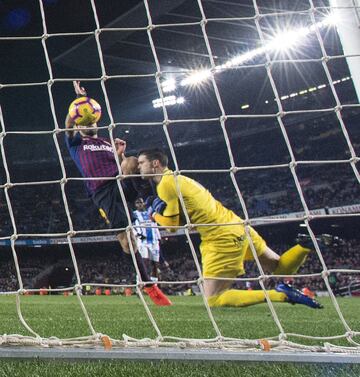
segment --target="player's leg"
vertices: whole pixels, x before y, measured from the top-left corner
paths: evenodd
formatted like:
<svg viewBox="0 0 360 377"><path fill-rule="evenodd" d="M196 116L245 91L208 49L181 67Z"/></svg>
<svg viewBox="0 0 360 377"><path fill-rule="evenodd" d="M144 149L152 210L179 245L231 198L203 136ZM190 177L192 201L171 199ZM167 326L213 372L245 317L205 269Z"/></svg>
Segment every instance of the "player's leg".
<svg viewBox="0 0 360 377"><path fill-rule="evenodd" d="M226 306L235 307L244 307L264 303L266 300L265 291L261 290L246 290L232 289L228 289L221 294L212 296L208 298L208 302L211 307L222 307ZM287 301L287 296L282 292L278 292L275 290L266 290L267 294L272 302L283 302Z"/></svg>
<svg viewBox="0 0 360 377"><path fill-rule="evenodd" d="M283 275L291 275L296 274L298 270L304 263L308 255L311 251L311 249L302 247L301 245L295 245L280 256L277 267L272 271L274 274Z"/></svg>
<svg viewBox="0 0 360 377"><path fill-rule="evenodd" d="M273 271L274 274L285 275L291 275L296 274L298 270L304 263L306 259L310 252L314 251L314 243L309 235L299 235L297 240L298 244L288 250L280 256L277 267ZM318 243L324 246L336 246L341 244L342 240L337 237L327 234L323 234L315 237Z"/></svg>
<svg viewBox="0 0 360 377"><path fill-rule="evenodd" d="M272 273L277 267L279 263L280 256L271 249L268 246L265 251L262 255L258 256L259 261L265 273Z"/></svg>
<svg viewBox="0 0 360 377"><path fill-rule="evenodd" d="M299 245L296 245L290 249L280 256L278 254L268 247L267 247L265 252L259 256L259 261L262 267L266 273L272 273L282 275L291 275L295 274L302 265L303 265L310 250L304 248Z"/></svg>
<svg viewBox="0 0 360 377"><path fill-rule="evenodd" d="M152 281L157 281L159 280L160 272L161 272L159 268L160 264L158 262L154 262L154 260L152 263L151 278Z"/></svg>
<svg viewBox="0 0 360 377"><path fill-rule="evenodd" d="M118 235L118 239L125 253L130 256L130 250L128 238L128 234L130 235L131 241L134 248L135 256L138 267L142 281L151 281L146 269L143 259L141 255L137 249L135 238L132 232L126 233L128 232L120 232ZM171 302L156 284L149 283L145 285L144 290L149 296L154 303L159 306L169 306L173 304Z"/></svg>
<svg viewBox="0 0 360 377"><path fill-rule="evenodd" d="M136 261L139 271L141 279L144 282L150 282L150 278L148 272L145 262L141 254L138 250L135 238L132 232L121 231L117 236L118 239L122 249L126 255L127 255L129 260L131 260L131 250L130 248L129 237L132 245Z"/></svg>
<svg viewBox="0 0 360 377"><path fill-rule="evenodd" d="M124 228L124 230L119 232L117 236L119 243L129 262L132 262L130 243L131 243L142 281L146 282L150 281L145 265L141 256L137 251L137 247L135 237L132 231L125 231L125 229L128 225L129 221L119 193L119 189L115 181L108 184L100 190L95 193L92 198L95 204L99 209L101 215L107 224L113 228Z"/></svg>
<svg viewBox="0 0 360 377"><path fill-rule="evenodd" d="M118 233L117 237L122 249L130 262L132 262L132 258L130 246L131 245L133 249L136 262L142 282L150 282L150 278L148 274L142 257L137 248L135 237L132 231L126 231L129 221L122 202L116 182L113 182L94 195L93 200L99 209L107 224L114 228L121 228L125 229ZM148 283L144 289L155 304L161 306L171 305L171 301L163 294L156 284Z"/></svg>
<svg viewBox="0 0 360 377"><path fill-rule="evenodd" d="M259 257L259 261L262 267L266 273L272 273L276 275L291 275L295 274L298 270L304 263L308 255L311 250L303 247L299 245L295 245L280 256L271 249L267 247L265 252Z"/></svg>
<svg viewBox="0 0 360 377"><path fill-rule="evenodd" d="M272 302L285 302L293 304L300 304L308 306L315 309L322 308L322 305L315 300L286 284L280 284L273 290L247 290L231 289L231 281L226 280L204 279L204 292L210 307L244 307L264 303L267 295Z"/></svg>
<svg viewBox="0 0 360 377"><path fill-rule="evenodd" d="M166 272L166 274L170 277L174 275L174 273L171 268L169 263L168 263L164 257L164 255L162 250L160 247L159 252L159 266L160 272L162 271Z"/></svg>
<svg viewBox="0 0 360 377"><path fill-rule="evenodd" d="M203 289L204 287L204 293L207 298L219 295L223 292L227 290L232 286L233 282L228 280L212 279L208 278L204 278Z"/></svg>
<svg viewBox="0 0 360 377"><path fill-rule="evenodd" d="M244 258L249 248L249 241L245 239L232 251L227 250L226 252L218 251L215 243L211 244L207 243L201 245L204 280L204 293L211 307L227 306L238 307L244 307L265 302L267 295L272 302L295 302L289 298L290 293L283 290L267 290L265 294L265 290L247 290L231 289L233 282L230 280L225 280L220 278L234 278L244 273L244 268L243 264ZM252 240L256 251L260 258L266 252L267 248L265 243L257 233L252 233ZM315 305L309 305L309 300L302 300L299 298L296 302L313 307L318 307ZM234 242L229 242L229 245L234 245Z"/></svg>
<svg viewBox="0 0 360 377"><path fill-rule="evenodd" d="M292 275L296 273L300 267L305 262L306 258L311 251L311 249L302 246L298 244L288 250L280 256L267 246L265 242L259 234L252 228L250 228L250 234L261 265L266 273L272 273L280 275ZM249 260L254 259L250 248L248 248L245 256L245 260Z"/></svg>
<svg viewBox="0 0 360 377"><path fill-rule="evenodd" d="M228 280L204 279L204 293L211 307L227 306L238 307L243 307L258 304L265 302L265 292L262 290L249 290L231 289L233 282ZM272 290L268 290L267 293L271 301L278 302L284 302L287 298L286 294Z"/></svg>
<svg viewBox="0 0 360 377"><path fill-rule="evenodd" d="M152 281L158 281L159 273L158 275L159 268L160 262L159 264L160 258L160 249L158 244L153 244L149 246L149 258L151 265L151 273L150 271Z"/></svg>
<svg viewBox="0 0 360 377"><path fill-rule="evenodd" d="M226 289L223 293L209 297L208 302L211 307L221 307L225 306L236 307L244 307L264 303L266 300L266 293L272 302L287 302L293 304L302 304L310 307L316 309L322 308L322 305L315 300L307 296L298 290L297 290L286 284L279 284L275 290L246 290Z"/></svg>
<svg viewBox="0 0 360 377"><path fill-rule="evenodd" d="M233 282L232 280L225 280L221 278L235 278L244 273L244 268L243 263L245 254L248 247L248 242L245 238L241 243L235 243L230 239L228 243L233 250L229 249L225 252L219 251L215 242L213 243L202 243L201 248L204 282L203 284L205 297L207 298L209 305L213 307L218 306L227 306L240 307L263 303L265 300L265 293L261 290L251 290L253 291L235 289L231 289ZM267 292L272 301L286 301L286 294L272 290ZM221 244L225 248L225 244Z"/></svg>
<svg viewBox="0 0 360 377"><path fill-rule="evenodd" d="M143 262L148 273L150 279L151 281L151 276L150 269L151 265L150 256L150 252L146 242L144 242L135 237L136 242L138 251L140 254L143 260Z"/></svg>

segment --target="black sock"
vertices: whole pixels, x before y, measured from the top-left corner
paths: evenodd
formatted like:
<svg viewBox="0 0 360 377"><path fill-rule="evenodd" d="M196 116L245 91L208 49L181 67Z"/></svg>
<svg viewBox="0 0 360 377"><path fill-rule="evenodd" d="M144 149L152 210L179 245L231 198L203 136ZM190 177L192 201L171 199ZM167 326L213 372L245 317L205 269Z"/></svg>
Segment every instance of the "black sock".
<svg viewBox="0 0 360 377"><path fill-rule="evenodd" d="M142 257L140 253L136 251L135 256L138 267L140 275L142 281L150 281L150 278L148 274ZM125 253L126 256L128 260L130 260L132 263L132 256L129 254ZM146 284L146 286L150 286L154 284Z"/></svg>

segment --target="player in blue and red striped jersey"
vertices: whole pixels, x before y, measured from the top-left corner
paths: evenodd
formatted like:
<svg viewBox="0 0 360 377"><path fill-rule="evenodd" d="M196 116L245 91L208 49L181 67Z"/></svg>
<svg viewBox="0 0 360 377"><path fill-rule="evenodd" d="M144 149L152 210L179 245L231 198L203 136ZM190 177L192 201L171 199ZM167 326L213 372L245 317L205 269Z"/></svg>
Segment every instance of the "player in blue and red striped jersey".
<svg viewBox="0 0 360 377"><path fill-rule="evenodd" d="M130 247L127 234L125 230L129 223L116 178L119 172L114 153L118 156L122 172L126 176L137 164L137 159L133 157L125 157L126 141L117 138L114 140L116 151L114 152L110 140L98 136L97 122L84 126L76 125L68 114L65 123L66 128L65 141L71 157L84 178L106 178L85 180L86 190L106 223L112 228L123 228L118 233L117 237L123 250L130 258ZM127 201L134 201L138 195L146 195L147 187L143 185L141 179L127 178L120 181ZM155 304L162 306L171 305L171 301L163 294L156 284L147 284L144 289L148 294ZM132 233L130 232L132 244L142 281L150 281L149 277L140 254L137 249L136 243ZM74 89L78 97L86 95L85 89L80 86L80 82L74 80Z"/></svg>

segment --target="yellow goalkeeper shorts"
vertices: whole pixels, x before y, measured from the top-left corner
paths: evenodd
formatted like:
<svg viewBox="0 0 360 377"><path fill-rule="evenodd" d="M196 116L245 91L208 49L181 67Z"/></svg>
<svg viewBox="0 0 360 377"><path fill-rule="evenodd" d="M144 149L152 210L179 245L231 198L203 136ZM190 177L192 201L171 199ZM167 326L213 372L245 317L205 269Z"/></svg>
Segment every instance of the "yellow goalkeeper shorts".
<svg viewBox="0 0 360 377"><path fill-rule="evenodd" d="M200 248L202 259L203 276L207 278L218 277L234 278L245 273L244 266L244 261L254 260L248 239L244 236L240 238L234 237L229 237L218 240L208 240L201 243ZM250 235L256 251L257 255L260 256L266 251L267 246L265 241L254 229L250 227Z"/></svg>

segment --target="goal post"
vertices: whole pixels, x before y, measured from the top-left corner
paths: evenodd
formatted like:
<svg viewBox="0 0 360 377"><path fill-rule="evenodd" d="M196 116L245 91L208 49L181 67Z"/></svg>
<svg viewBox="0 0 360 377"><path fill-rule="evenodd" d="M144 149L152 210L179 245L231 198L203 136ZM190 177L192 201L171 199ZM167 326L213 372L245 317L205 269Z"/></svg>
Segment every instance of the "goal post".
<svg viewBox="0 0 360 377"><path fill-rule="evenodd" d="M334 0L330 0L330 5L333 9L334 16L338 19L337 28L346 58L355 88L359 100L360 81L359 64L359 53L360 49L359 32L359 26L360 22L359 13L359 5L357 0L348 0L344 1Z"/></svg>

